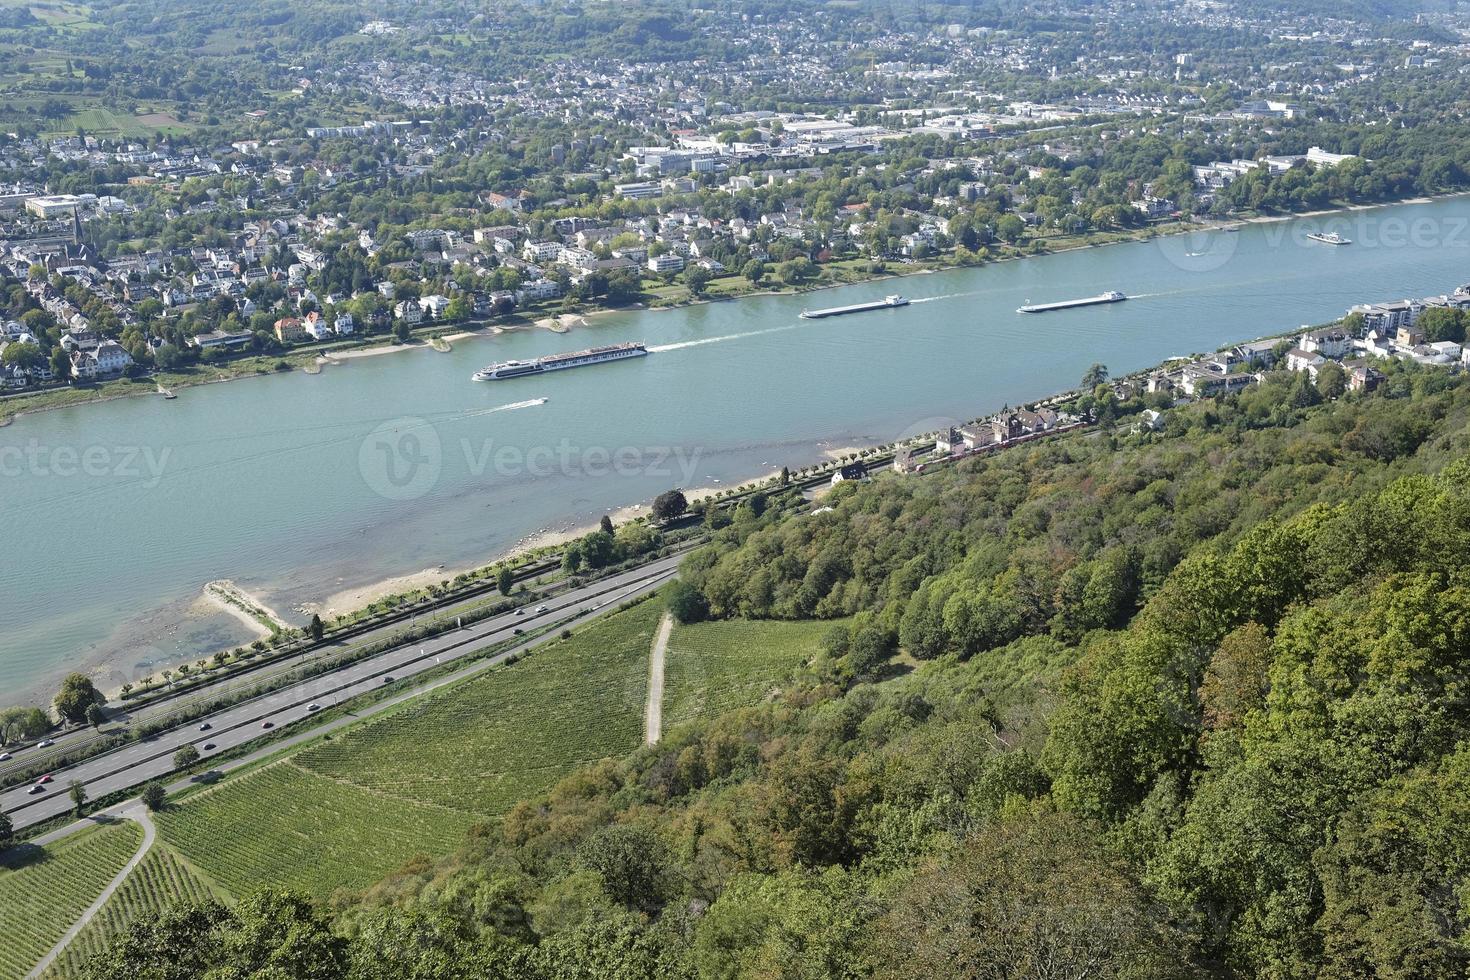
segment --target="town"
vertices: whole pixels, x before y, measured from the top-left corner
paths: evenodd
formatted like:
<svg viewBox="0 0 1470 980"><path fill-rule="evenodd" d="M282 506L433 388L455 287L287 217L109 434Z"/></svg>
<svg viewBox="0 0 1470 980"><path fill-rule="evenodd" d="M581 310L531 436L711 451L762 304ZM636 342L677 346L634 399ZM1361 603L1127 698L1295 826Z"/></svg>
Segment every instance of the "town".
<svg viewBox="0 0 1470 980"><path fill-rule="evenodd" d="M0 313L8 323L4 383L11 396L158 373L181 385L237 360L384 343L599 306L666 305L1000 259L1339 203L1371 203L1470 187L1448 147L1426 157L1412 134L1393 137L1382 123L1435 108L1427 93L1470 63L1470 20L1423 15L1412 37L1375 23L1307 14L1259 19L1204 3L1180 6L1156 26L1169 43L1146 58L1133 57L1127 14L1108 5L1051 38L1011 26L924 20L848 28L823 10L794 22L772 13L744 13L734 23L697 8L637 53L589 49L498 78L460 59L405 58L405 43L466 27L437 17L364 21L346 33L358 55L342 61L307 55L284 69L292 111L249 107L253 85L242 86L233 118L195 119L174 105L151 132L57 131L53 120L20 118L0 141ZM1259 35L1270 57L1262 70L1204 39L1242 31ZM473 28L485 34L524 23L530 12L512 6ZM382 113L342 119L341 101L369 101ZM769 51L788 67L778 79L768 68ZM708 56L713 44L726 46L717 68ZM623 13L584 13L620 24Z"/></svg>

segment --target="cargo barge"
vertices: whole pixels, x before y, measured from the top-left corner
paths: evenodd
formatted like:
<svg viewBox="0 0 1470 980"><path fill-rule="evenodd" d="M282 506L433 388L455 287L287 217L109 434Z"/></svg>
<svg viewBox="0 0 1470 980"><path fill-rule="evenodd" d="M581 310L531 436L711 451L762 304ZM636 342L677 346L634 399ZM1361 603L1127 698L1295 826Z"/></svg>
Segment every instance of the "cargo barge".
<svg viewBox="0 0 1470 980"><path fill-rule="evenodd" d="M1041 313L1125 301L1128 297L1120 291L1110 291L1096 296L1073 300L1050 303L1023 306L1018 309L1017 313Z"/></svg>
<svg viewBox="0 0 1470 980"><path fill-rule="evenodd" d="M910 302L906 297L893 293L882 300L839 307L815 310L805 310L800 313L800 318L811 319L817 319L889 308L908 306Z"/></svg>

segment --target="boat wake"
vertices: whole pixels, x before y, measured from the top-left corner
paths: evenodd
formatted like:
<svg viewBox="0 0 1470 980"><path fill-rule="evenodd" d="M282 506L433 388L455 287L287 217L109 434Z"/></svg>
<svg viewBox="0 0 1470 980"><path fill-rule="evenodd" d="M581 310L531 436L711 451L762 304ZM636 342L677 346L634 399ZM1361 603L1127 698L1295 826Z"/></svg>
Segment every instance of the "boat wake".
<svg viewBox="0 0 1470 980"><path fill-rule="evenodd" d="M474 417L538 406L546 403L548 399L544 397L510 403L494 407L472 411L465 413L465 417Z"/></svg>
<svg viewBox="0 0 1470 980"><path fill-rule="evenodd" d="M784 326L721 336L648 347L649 353L675 351L710 344L794 330L797 326Z"/></svg>

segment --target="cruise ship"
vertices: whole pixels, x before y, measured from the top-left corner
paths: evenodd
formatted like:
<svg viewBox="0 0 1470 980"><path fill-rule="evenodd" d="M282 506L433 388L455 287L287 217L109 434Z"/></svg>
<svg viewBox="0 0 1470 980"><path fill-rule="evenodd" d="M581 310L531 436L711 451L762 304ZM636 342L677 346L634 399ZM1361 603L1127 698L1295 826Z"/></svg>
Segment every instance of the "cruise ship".
<svg viewBox="0 0 1470 980"><path fill-rule="evenodd" d="M475 381L501 380L528 375L537 375L552 371L579 367L611 361L645 356L649 353L643 342L596 347L585 350L551 355L531 360L511 360L492 364L475 373L472 377Z"/></svg>
<svg viewBox="0 0 1470 980"><path fill-rule="evenodd" d="M1305 236L1310 240L1331 245L1344 245L1351 244L1351 240L1344 237L1334 232L1328 232L1324 233L1312 233Z"/></svg>

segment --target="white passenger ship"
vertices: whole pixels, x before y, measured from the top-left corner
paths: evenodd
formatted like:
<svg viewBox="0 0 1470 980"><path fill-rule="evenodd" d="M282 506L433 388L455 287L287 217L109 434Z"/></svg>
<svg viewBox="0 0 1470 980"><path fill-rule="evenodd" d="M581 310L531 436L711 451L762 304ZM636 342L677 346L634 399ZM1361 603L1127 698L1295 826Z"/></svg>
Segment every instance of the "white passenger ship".
<svg viewBox="0 0 1470 980"><path fill-rule="evenodd" d="M547 372L636 357L646 356L648 351L644 342L618 344L547 356L531 360L511 360L492 364L473 374L474 381L500 380L529 375L543 374Z"/></svg>

